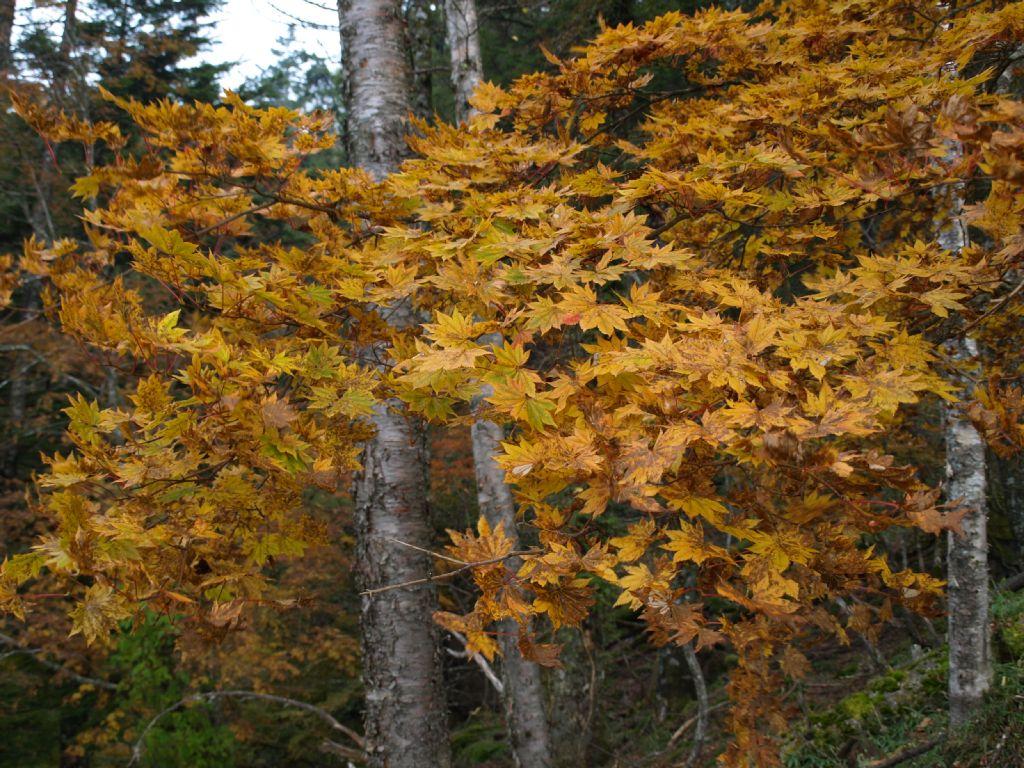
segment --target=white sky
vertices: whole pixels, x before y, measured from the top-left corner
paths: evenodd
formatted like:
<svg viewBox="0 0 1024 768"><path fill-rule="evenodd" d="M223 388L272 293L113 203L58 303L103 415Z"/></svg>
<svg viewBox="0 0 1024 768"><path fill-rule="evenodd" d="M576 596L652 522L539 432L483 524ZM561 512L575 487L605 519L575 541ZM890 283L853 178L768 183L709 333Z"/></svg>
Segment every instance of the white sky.
<svg viewBox="0 0 1024 768"><path fill-rule="evenodd" d="M213 48L203 58L215 63L234 61L238 64L222 78L222 87L234 88L273 62L275 57L272 51L280 37L287 36L289 24L295 24L295 45L335 61L340 59L340 49L335 0L227 0L220 11L211 19L216 23L210 35L215 41ZM327 27L323 29L303 27L296 19Z"/></svg>
<svg viewBox="0 0 1024 768"><path fill-rule="evenodd" d="M295 45L337 62L341 61L336 0L225 0L221 9L208 19L215 25L209 30L213 45L199 58L215 63L235 62L235 66L221 78L221 86L227 88L236 88L248 77L256 75L276 59L272 51L279 38L286 36L290 25L295 25ZM19 35L32 22L48 24L52 35L59 37L63 20L62 6L16 0L16 23ZM81 0L78 9L80 20L91 17L89 0Z"/></svg>

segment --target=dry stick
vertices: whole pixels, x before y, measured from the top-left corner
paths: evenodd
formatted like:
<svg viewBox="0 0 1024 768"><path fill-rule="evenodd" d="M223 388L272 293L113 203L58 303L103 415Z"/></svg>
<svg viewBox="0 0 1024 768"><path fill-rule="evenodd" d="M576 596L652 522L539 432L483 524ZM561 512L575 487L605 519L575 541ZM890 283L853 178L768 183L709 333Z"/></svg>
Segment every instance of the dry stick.
<svg viewBox="0 0 1024 768"><path fill-rule="evenodd" d="M671 749L682 736L699 720L700 713L691 717L682 723L671 736L666 746L666 750ZM730 703L727 699L710 706L707 711L708 715L713 712L726 706Z"/></svg>
<svg viewBox="0 0 1024 768"><path fill-rule="evenodd" d="M959 335L964 335L987 318L999 311L1021 291L1024 287L1024 281L1021 281L1006 295L995 305L964 327Z"/></svg>
<svg viewBox="0 0 1024 768"><path fill-rule="evenodd" d="M869 768L890 768L927 752L945 740L945 735L940 735L920 745L902 751L884 760L870 764Z"/></svg>
<svg viewBox="0 0 1024 768"><path fill-rule="evenodd" d="M262 700L302 709L315 715L325 722L333 729L347 736L359 746L360 750L354 750L330 742L330 750L334 752L349 752L351 759L365 760L365 754L362 750L365 746L364 738L354 730L341 723L328 712L316 705L282 696L242 690L222 690L195 694L184 698L164 709L149 721L132 748L132 757L128 765L135 765L145 755L145 740L149 733L159 720L191 703L203 701L211 701L218 698L227 697Z"/></svg>
<svg viewBox="0 0 1024 768"><path fill-rule="evenodd" d="M996 587L996 591L1006 592L1011 591L1016 591L1022 587L1024 587L1024 571L1006 579L999 583Z"/></svg>

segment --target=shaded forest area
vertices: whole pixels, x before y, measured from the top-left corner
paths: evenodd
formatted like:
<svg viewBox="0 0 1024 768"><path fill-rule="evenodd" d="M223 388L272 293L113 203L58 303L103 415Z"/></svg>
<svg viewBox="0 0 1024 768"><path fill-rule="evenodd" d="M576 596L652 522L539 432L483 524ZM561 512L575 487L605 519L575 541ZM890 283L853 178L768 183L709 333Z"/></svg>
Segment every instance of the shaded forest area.
<svg viewBox="0 0 1024 768"><path fill-rule="evenodd" d="M264 71L230 94L218 86L228 67L207 63L215 0L0 3L0 766L555 768L583 766L1024 767L1024 366L1019 343L1024 302L1024 3L885 0L727 2L343 0L337 4L340 67L283 38Z"/></svg>

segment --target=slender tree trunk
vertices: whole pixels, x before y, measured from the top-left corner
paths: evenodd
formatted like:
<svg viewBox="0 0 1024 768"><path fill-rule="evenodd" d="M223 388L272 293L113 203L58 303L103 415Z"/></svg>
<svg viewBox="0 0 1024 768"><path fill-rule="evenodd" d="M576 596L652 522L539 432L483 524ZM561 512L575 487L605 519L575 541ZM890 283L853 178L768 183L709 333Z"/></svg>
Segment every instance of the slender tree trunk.
<svg viewBox="0 0 1024 768"><path fill-rule="evenodd" d="M472 115L472 110L468 103L469 98L483 79L482 57L480 52L478 16L475 0L446 0L445 5L446 29L451 61L451 77L454 94L456 122L462 122Z"/></svg>
<svg viewBox="0 0 1024 768"><path fill-rule="evenodd" d="M518 627L513 619L505 619L498 628L503 657L503 694L507 724L516 764L522 768L548 768L551 764L551 753L542 682L538 665L523 658L517 644ZM486 419L480 419L473 424L471 429L478 499L481 511L492 527L502 526L517 550L519 545L514 502L502 470L496 463L494 457L499 452L504 433L499 425Z"/></svg>
<svg viewBox="0 0 1024 768"><path fill-rule="evenodd" d="M412 94L413 110L417 117L428 119L434 114L432 94L433 88L433 73L432 64L434 39L430 6L430 0L409 0L405 10L410 43L410 59L413 85Z"/></svg>
<svg viewBox="0 0 1024 768"><path fill-rule="evenodd" d="M67 0L65 8L65 21L59 49L59 54L62 65L70 61L72 51L77 39L77 14L78 0Z"/></svg>
<svg viewBox="0 0 1024 768"><path fill-rule="evenodd" d="M365 735L370 768L447 768L450 764L447 723L437 631L432 619L436 604L435 590L428 585L417 588L392 590L363 597L361 615L364 684L366 690ZM425 467L421 424L402 413L398 401L377 407L374 417L377 434L364 448L363 469L355 484L357 580L362 591L423 578L430 574L429 556L395 541L429 549L431 539L425 492ZM405 119L410 109L410 74L407 42L400 3L395 0L341 0L338 5L342 45L348 80L348 135L350 161L380 179L396 168L405 152ZM395 306L391 322L401 327L416 321L411 311Z"/></svg>
<svg viewBox="0 0 1024 768"><path fill-rule="evenodd" d="M12 37L16 4L15 0L0 0L0 77L6 76L13 67Z"/></svg>
<svg viewBox="0 0 1024 768"><path fill-rule="evenodd" d="M989 687L991 674L989 624L988 563L985 442L979 432L960 410L946 406L944 421L948 499L957 501L968 510L962 522L962 535L949 532L947 552L947 595L949 658L948 690L950 726L955 728L968 721ZM958 254L969 244L968 230L963 218L963 192L958 184L947 189L950 206L945 220L940 222L937 240L940 248ZM952 384L964 394L969 394L969 383L962 371L978 361L978 349L974 339L960 335L947 342L947 351L953 363ZM949 143L946 162L953 163L962 156L962 145L954 141ZM956 62L949 62L943 68L945 77L959 77Z"/></svg>
<svg viewBox="0 0 1024 768"><path fill-rule="evenodd" d="M511 618L499 626L503 658L504 701L507 727L515 761L519 768L547 768L552 765L552 755L540 666L521 657L517 642L518 628ZM479 419L471 427L478 502L481 512L493 527L502 526L517 548L519 542L514 502L503 472L493 458L499 453L503 433L501 427L492 421ZM446 0L445 9L447 40L451 54L453 87L457 121L464 121L474 113L467 101L483 78L483 71L475 0ZM487 385L481 397L487 398L492 390Z"/></svg>
<svg viewBox="0 0 1024 768"><path fill-rule="evenodd" d="M968 721L988 689L991 676L989 618L985 443L977 430L957 409L947 407L945 425L948 485L948 497L961 503L968 511L962 522L962 536L949 532L947 571L948 589L949 687L950 725L955 728ZM967 362L977 358L977 348L972 338L953 342L951 352L957 362Z"/></svg>

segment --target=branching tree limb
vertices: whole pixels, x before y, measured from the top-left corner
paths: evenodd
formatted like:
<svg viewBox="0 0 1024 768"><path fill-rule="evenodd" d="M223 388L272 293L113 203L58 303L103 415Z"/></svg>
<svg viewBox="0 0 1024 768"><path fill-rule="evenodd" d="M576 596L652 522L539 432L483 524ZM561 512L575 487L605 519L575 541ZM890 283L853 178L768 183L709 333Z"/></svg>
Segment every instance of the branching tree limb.
<svg viewBox="0 0 1024 768"><path fill-rule="evenodd" d="M0 633L0 642L14 649L3 656L22 654L34 656L35 660L42 666L64 675L84 685L89 685L106 690L117 690L117 685L109 681L80 674L60 663L47 658L43 649L24 647L13 637Z"/></svg>

